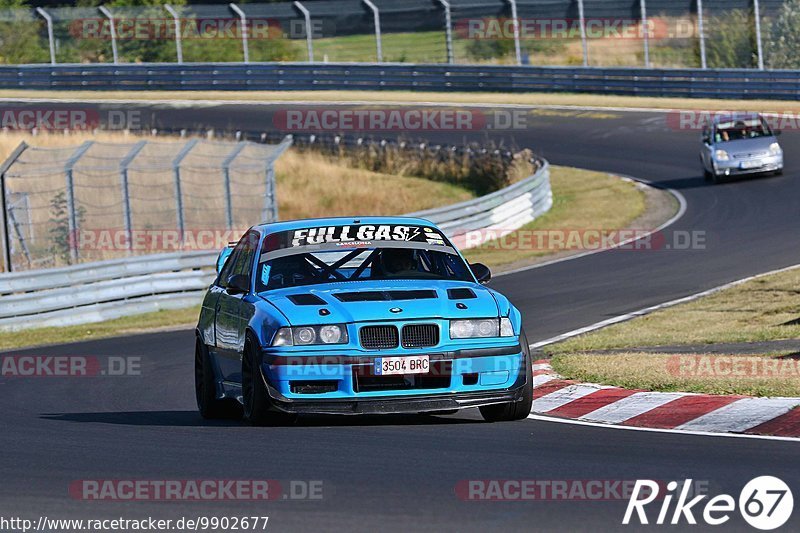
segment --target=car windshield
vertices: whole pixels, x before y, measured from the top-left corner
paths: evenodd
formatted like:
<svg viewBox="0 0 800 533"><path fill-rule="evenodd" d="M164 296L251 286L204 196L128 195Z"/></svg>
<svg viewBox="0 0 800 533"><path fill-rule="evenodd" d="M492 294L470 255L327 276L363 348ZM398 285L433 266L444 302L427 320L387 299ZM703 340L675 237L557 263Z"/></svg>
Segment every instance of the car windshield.
<svg viewBox="0 0 800 533"><path fill-rule="evenodd" d="M751 118L749 119L733 120L719 123L716 128L715 137L715 143L724 142L773 136L773 134L768 125L759 118Z"/></svg>
<svg viewBox="0 0 800 533"><path fill-rule="evenodd" d="M423 279L473 281L467 266L459 255L447 252L427 249L387 248L383 247L302 253L280 257L259 264L257 280L257 293L274 289L322 284L326 283L377 280Z"/></svg>
<svg viewBox="0 0 800 533"><path fill-rule="evenodd" d="M350 282L372 280L424 279L474 281L469 268L444 235L435 227L401 224L355 224L349 225L334 225L322 227L301 228L269 234L264 239L258 265L256 284L258 292L274 289L337 282Z"/></svg>

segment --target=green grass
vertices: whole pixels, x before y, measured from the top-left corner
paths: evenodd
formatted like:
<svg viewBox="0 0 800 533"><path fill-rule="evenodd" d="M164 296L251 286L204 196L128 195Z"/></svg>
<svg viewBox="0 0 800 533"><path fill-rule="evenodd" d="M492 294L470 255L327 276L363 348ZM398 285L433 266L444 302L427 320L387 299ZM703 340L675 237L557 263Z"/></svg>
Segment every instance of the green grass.
<svg viewBox="0 0 800 533"><path fill-rule="evenodd" d="M443 63L447 61L447 52L444 32L431 31L415 33L382 33L382 46L383 60L390 62L426 63ZM316 61L324 61L326 57L329 62L372 62L377 61L376 40L374 35L351 35L347 36L314 39L314 53Z"/></svg>
<svg viewBox="0 0 800 533"><path fill-rule="evenodd" d="M121 318L97 323L73 326L59 327L36 328L14 332L0 332L0 350L5 351L18 348L56 344L61 344L112 337L134 333L140 333L162 328L180 327L185 326L190 329L196 323L199 315L200 306L176 310L164 310Z"/></svg>

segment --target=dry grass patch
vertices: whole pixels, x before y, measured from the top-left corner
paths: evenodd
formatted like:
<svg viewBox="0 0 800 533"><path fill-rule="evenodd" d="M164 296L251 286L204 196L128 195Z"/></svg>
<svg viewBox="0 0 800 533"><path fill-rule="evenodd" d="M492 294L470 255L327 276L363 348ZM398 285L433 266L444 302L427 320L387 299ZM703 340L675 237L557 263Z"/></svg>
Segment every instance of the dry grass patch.
<svg viewBox="0 0 800 533"><path fill-rule="evenodd" d="M282 219L292 219L329 216L397 215L454 203L470 199L475 196L465 189L449 184L420 178L390 175L338 165L327 156L308 152L300 153L289 151L277 161L276 166L279 206L279 212Z"/></svg>
<svg viewBox="0 0 800 533"><path fill-rule="evenodd" d="M784 272L756 279L692 302L660 311L565 341L546 348L546 352L553 354L650 346L762 341L800 338L800 267Z"/></svg>
<svg viewBox="0 0 800 533"><path fill-rule="evenodd" d="M155 331L161 329L181 328L192 329L199 319L200 305L188 308L173 310L164 310L95 323L75 326L59 327L36 328L14 332L0 332L0 352L20 348L77 342L117 336Z"/></svg>
<svg viewBox="0 0 800 533"><path fill-rule="evenodd" d="M276 163L278 187L279 211L282 219L364 214L384 215L397 214L421 210L466 200L475 197L472 193L460 187L419 178L383 174L349 167L329 157L313 153L299 153L290 149ZM33 135L21 132L0 133L0 159L5 160L22 140L35 147L56 148L76 146L88 140L115 143L133 143L145 138L156 141L176 141L177 139L165 137L159 138L112 132L85 133L81 132L67 135L57 133ZM53 176L53 183L42 183L44 187L54 188L63 186L63 176ZM165 179L171 184L172 176L165 174ZM221 195L217 203L222 203ZM208 207L222 208L216 205Z"/></svg>
<svg viewBox="0 0 800 533"><path fill-rule="evenodd" d="M645 211L645 197L633 182L622 180L610 174L565 167L551 167L551 185L555 202L551 210L519 230L525 232L548 230L563 233L588 229L614 230L624 228ZM479 262L492 266L519 262L560 253L564 249L554 248L540 249L534 246L507 246L498 241L490 241L480 247L466 251L465 255L470 262ZM506 241L513 243L518 232L513 232Z"/></svg>
<svg viewBox="0 0 800 533"><path fill-rule="evenodd" d="M562 93L526 93L518 94L482 92L461 92L371 91L156 91L39 91L30 89L20 90L0 90L0 97L13 99L28 98L64 99L86 101L118 100L123 101L140 100L169 102L179 100L199 100L223 103L227 101L246 101L250 103L277 103L286 101L329 102L343 103L354 102L404 102L417 104L427 102L455 105L484 104L511 104L533 106L568 106L621 108L713 110L776 112L800 112L799 101L761 100L733 100L690 98L668 98Z"/></svg>
<svg viewBox="0 0 800 533"><path fill-rule="evenodd" d="M778 354L746 357L728 356L697 356L693 355L644 353L631 351L617 354L594 354L590 353L557 355L552 360L553 368L562 375L578 381L614 385L630 389L640 389L656 391L677 391L716 394L737 394L753 396L779 396L800 397L800 360L792 359L777 360Z"/></svg>

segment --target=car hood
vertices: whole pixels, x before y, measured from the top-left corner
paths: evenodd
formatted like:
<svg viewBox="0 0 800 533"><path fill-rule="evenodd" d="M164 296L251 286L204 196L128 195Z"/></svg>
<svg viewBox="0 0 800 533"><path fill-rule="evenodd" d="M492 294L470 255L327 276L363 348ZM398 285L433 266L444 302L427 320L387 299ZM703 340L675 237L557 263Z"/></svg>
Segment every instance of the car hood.
<svg viewBox="0 0 800 533"><path fill-rule="evenodd" d="M768 151L771 144L777 142L776 137L771 136L769 137L762 137L750 139L744 139L718 143L716 145L716 149L722 149L733 155L755 153L764 152Z"/></svg>
<svg viewBox="0 0 800 533"><path fill-rule="evenodd" d="M278 308L285 316L291 325L301 325L317 323L343 323L390 320L394 321L427 318L439 318L443 319L499 316L498 305L491 291L478 284L468 282L403 280L402 282L366 281L337 283L275 290L259 294L262 299ZM331 313L325 316L319 313L323 307ZM466 305L466 310L456 307L457 302ZM448 289L453 289L449 295Z"/></svg>

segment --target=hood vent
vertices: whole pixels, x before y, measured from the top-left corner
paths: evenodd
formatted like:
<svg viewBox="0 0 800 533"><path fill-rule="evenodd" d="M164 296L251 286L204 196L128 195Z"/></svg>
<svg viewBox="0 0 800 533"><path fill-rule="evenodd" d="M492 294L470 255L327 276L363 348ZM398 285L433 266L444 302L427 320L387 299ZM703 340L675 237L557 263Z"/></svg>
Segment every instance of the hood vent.
<svg viewBox="0 0 800 533"><path fill-rule="evenodd" d="M450 300L471 299L477 298L472 289L468 288L454 288L447 290L448 297Z"/></svg>
<svg viewBox="0 0 800 533"><path fill-rule="evenodd" d="M367 291L339 293L333 295L339 300L343 302L383 301L406 300L433 299L437 298L435 290L391 290L389 291Z"/></svg>
<svg viewBox="0 0 800 533"><path fill-rule="evenodd" d="M290 301L296 305L301 306L326 305L326 302L317 296L313 294L307 293L309 294L297 294L286 296Z"/></svg>

